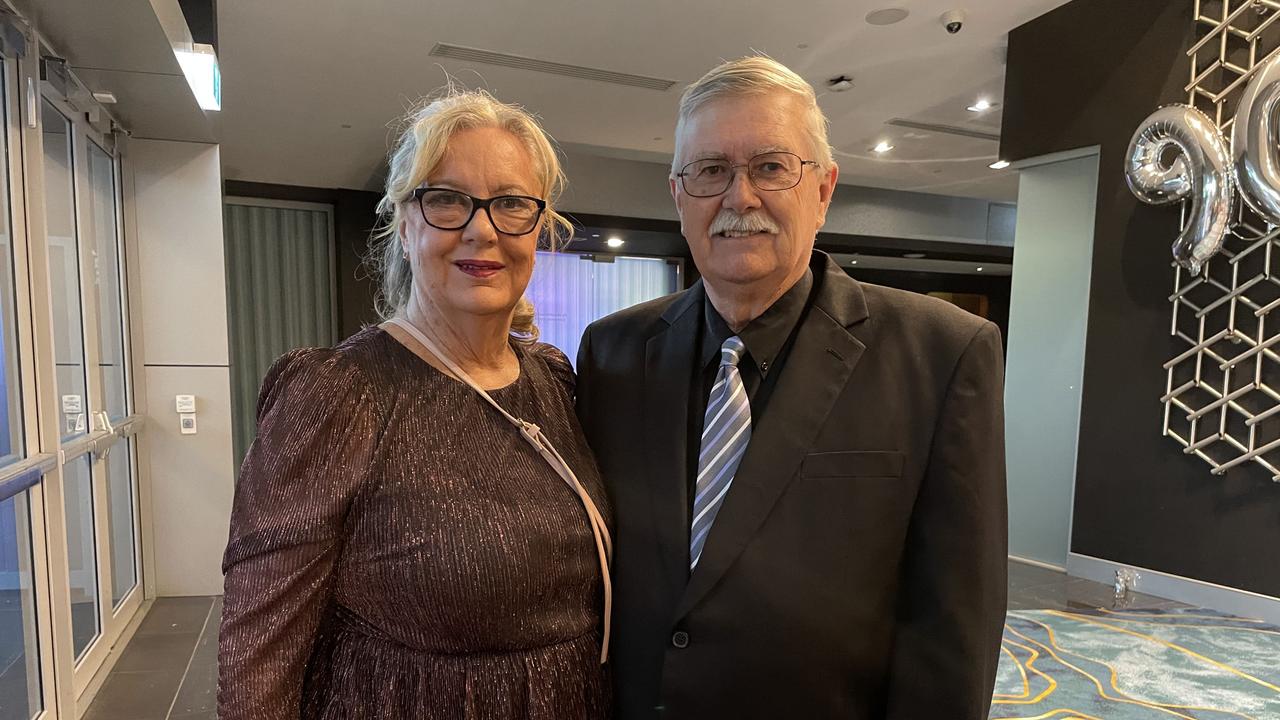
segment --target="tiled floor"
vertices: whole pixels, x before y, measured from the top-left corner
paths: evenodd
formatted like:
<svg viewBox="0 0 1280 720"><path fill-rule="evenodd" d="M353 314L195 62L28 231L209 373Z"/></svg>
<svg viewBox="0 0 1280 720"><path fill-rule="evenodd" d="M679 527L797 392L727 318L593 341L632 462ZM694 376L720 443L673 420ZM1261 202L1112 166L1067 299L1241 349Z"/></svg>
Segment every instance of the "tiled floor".
<svg viewBox="0 0 1280 720"><path fill-rule="evenodd" d="M221 598L158 598L91 706L84 720L215 720L217 633L221 608ZM1164 609L1189 606L1135 592L1118 604L1110 586L1011 561L1009 568L1009 608L1013 610L1041 609L1126 608Z"/></svg>
<svg viewBox="0 0 1280 720"><path fill-rule="evenodd" d="M1020 563L1009 562L1009 610L1053 609L1058 610L1101 608L1112 609L1140 608L1145 609L1169 609L1191 607L1185 604L1141 593L1134 592L1118 603L1112 587L1084 579L1070 577L1062 573Z"/></svg>
<svg viewBox="0 0 1280 720"><path fill-rule="evenodd" d="M83 720L214 720L216 716L217 633L221 609L221 598L210 597L158 598L89 707Z"/></svg>

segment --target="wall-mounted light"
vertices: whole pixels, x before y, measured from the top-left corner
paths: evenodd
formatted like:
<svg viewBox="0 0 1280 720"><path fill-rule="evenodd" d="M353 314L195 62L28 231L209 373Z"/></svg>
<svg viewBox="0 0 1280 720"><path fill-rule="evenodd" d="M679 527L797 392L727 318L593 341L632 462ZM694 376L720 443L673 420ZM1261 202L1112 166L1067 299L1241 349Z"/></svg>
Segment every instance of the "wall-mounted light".
<svg viewBox="0 0 1280 720"><path fill-rule="evenodd" d="M192 45L190 50L175 48L174 53L193 92L201 108L210 111L221 111L221 79L217 57L211 45L197 43Z"/></svg>

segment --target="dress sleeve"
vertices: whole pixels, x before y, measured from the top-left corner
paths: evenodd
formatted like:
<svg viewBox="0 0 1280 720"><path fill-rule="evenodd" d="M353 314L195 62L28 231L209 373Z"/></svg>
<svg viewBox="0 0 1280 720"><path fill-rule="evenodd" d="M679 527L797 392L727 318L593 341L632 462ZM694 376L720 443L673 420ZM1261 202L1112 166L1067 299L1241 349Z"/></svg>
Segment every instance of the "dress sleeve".
<svg viewBox="0 0 1280 720"><path fill-rule="evenodd" d="M573 367L564 352L552 345L544 343L537 343L533 350L536 355L542 358L557 383L564 389L572 405L576 390L576 375Z"/></svg>
<svg viewBox="0 0 1280 720"><path fill-rule="evenodd" d="M281 357L266 375L258 402L258 434L243 463L234 496L228 545L223 562L225 593L219 647L218 716L224 720L298 720L304 674L320 623L332 598L335 565L344 541L344 519L368 472L380 427L367 380L355 364L334 350L298 350Z"/></svg>

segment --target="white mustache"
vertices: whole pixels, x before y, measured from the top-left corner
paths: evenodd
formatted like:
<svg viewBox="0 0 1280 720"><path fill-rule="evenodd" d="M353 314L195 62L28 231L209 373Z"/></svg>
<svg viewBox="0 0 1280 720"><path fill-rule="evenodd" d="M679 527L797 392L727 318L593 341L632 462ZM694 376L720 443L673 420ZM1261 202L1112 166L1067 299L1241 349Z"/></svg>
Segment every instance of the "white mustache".
<svg viewBox="0 0 1280 720"><path fill-rule="evenodd" d="M722 209L715 217L709 229L709 235L724 234L728 232L745 233L768 233L775 234L779 232L777 225L762 211L757 210L744 214L739 214L728 209Z"/></svg>

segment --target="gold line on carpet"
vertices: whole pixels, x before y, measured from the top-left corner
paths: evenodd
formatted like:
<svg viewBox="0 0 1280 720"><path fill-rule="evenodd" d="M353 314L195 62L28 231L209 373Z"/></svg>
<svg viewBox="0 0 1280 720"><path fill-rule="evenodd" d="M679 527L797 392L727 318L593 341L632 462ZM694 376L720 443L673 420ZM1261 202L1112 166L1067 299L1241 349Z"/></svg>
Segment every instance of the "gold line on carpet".
<svg viewBox="0 0 1280 720"><path fill-rule="evenodd" d="M1007 639L1003 641L1028 652L1030 656L1026 666L1031 672L1046 680L1047 684L1046 689L1034 698L1027 700L1012 699L1008 700L993 700L994 704L1016 705L1035 704L1052 694L1059 685L1055 679L1034 667L1034 663L1040 656L1039 651ZM1006 629L1017 634L1012 628L1006 625Z"/></svg>
<svg viewBox="0 0 1280 720"><path fill-rule="evenodd" d="M1080 615L1076 615L1057 611L1045 611L1049 614L1076 620L1148 640L1183 653L1191 657L1199 659L1267 688L1280 693L1280 687L1254 677L1238 669L1199 654L1193 651L1170 642L1148 635L1124 628L1112 625Z"/></svg>
<svg viewBox="0 0 1280 720"><path fill-rule="evenodd" d="M1066 648L1059 644L1052 628L1048 625L1027 617L1017 616L1024 620L1041 626L1047 632L1051 646L1066 654L1099 664L1107 668L1110 673L1110 685L1117 692L1137 703L1146 705L1153 709L1158 709L1169 712L1166 708L1170 708L1220 713L1230 715L1248 720L1257 720L1251 716L1233 711L1216 708L1196 706L1189 706L1156 702L1151 700L1142 700L1135 697L1118 687L1118 674L1114 666L1106 662ZM1112 699L1107 696L1103 693L1103 698ZM1069 612L1063 615L1071 615ZM1062 662L1061 658L1055 658Z"/></svg>
<svg viewBox="0 0 1280 720"><path fill-rule="evenodd" d="M1073 709L1059 708L1044 714L1039 715L1032 717L1004 718L999 720L1046 720L1062 713L1071 713L1070 717L1062 718L1062 720L1102 720L1102 719L1087 715L1079 711Z"/></svg>
<svg viewBox="0 0 1280 720"><path fill-rule="evenodd" d="M1118 617L1110 620L1114 622L1131 623L1158 626L1188 628L1211 628L1280 636L1280 630L1273 630L1257 628L1239 627L1228 625L1216 625L1158 622L1147 620L1139 620L1126 617Z"/></svg>
<svg viewBox="0 0 1280 720"><path fill-rule="evenodd" d="M1154 710L1187 720L1197 720L1192 717L1175 711L1159 704L1154 704L1128 697L1126 693L1118 688L1113 689L1123 697L1113 697L1107 693L1101 682L1095 676L1058 656L1052 647L1046 646L1038 641L1010 628L1015 635L1048 651L1051 656L1061 664L1075 671L1092 681L1098 691L1100 697L1115 702L1130 704L1139 706ZM1044 624L1029 618L1015 616L1040 626L1047 631L1051 644L1069 654L1096 662L1091 659L1079 655L1057 645L1051 628ZM1112 671L1114 679L1114 670L1105 663L1100 663Z"/></svg>
<svg viewBox="0 0 1280 720"><path fill-rule="evenodd" d="M1017 695L996 693L994 698L1015 699L1022 699L1030 697L1030 687L1026 672L1018 658L1006 647L1003 641L1000 650L1011 659L1019 670L1023 686L1023 690L1021 694Z"/></svg>

